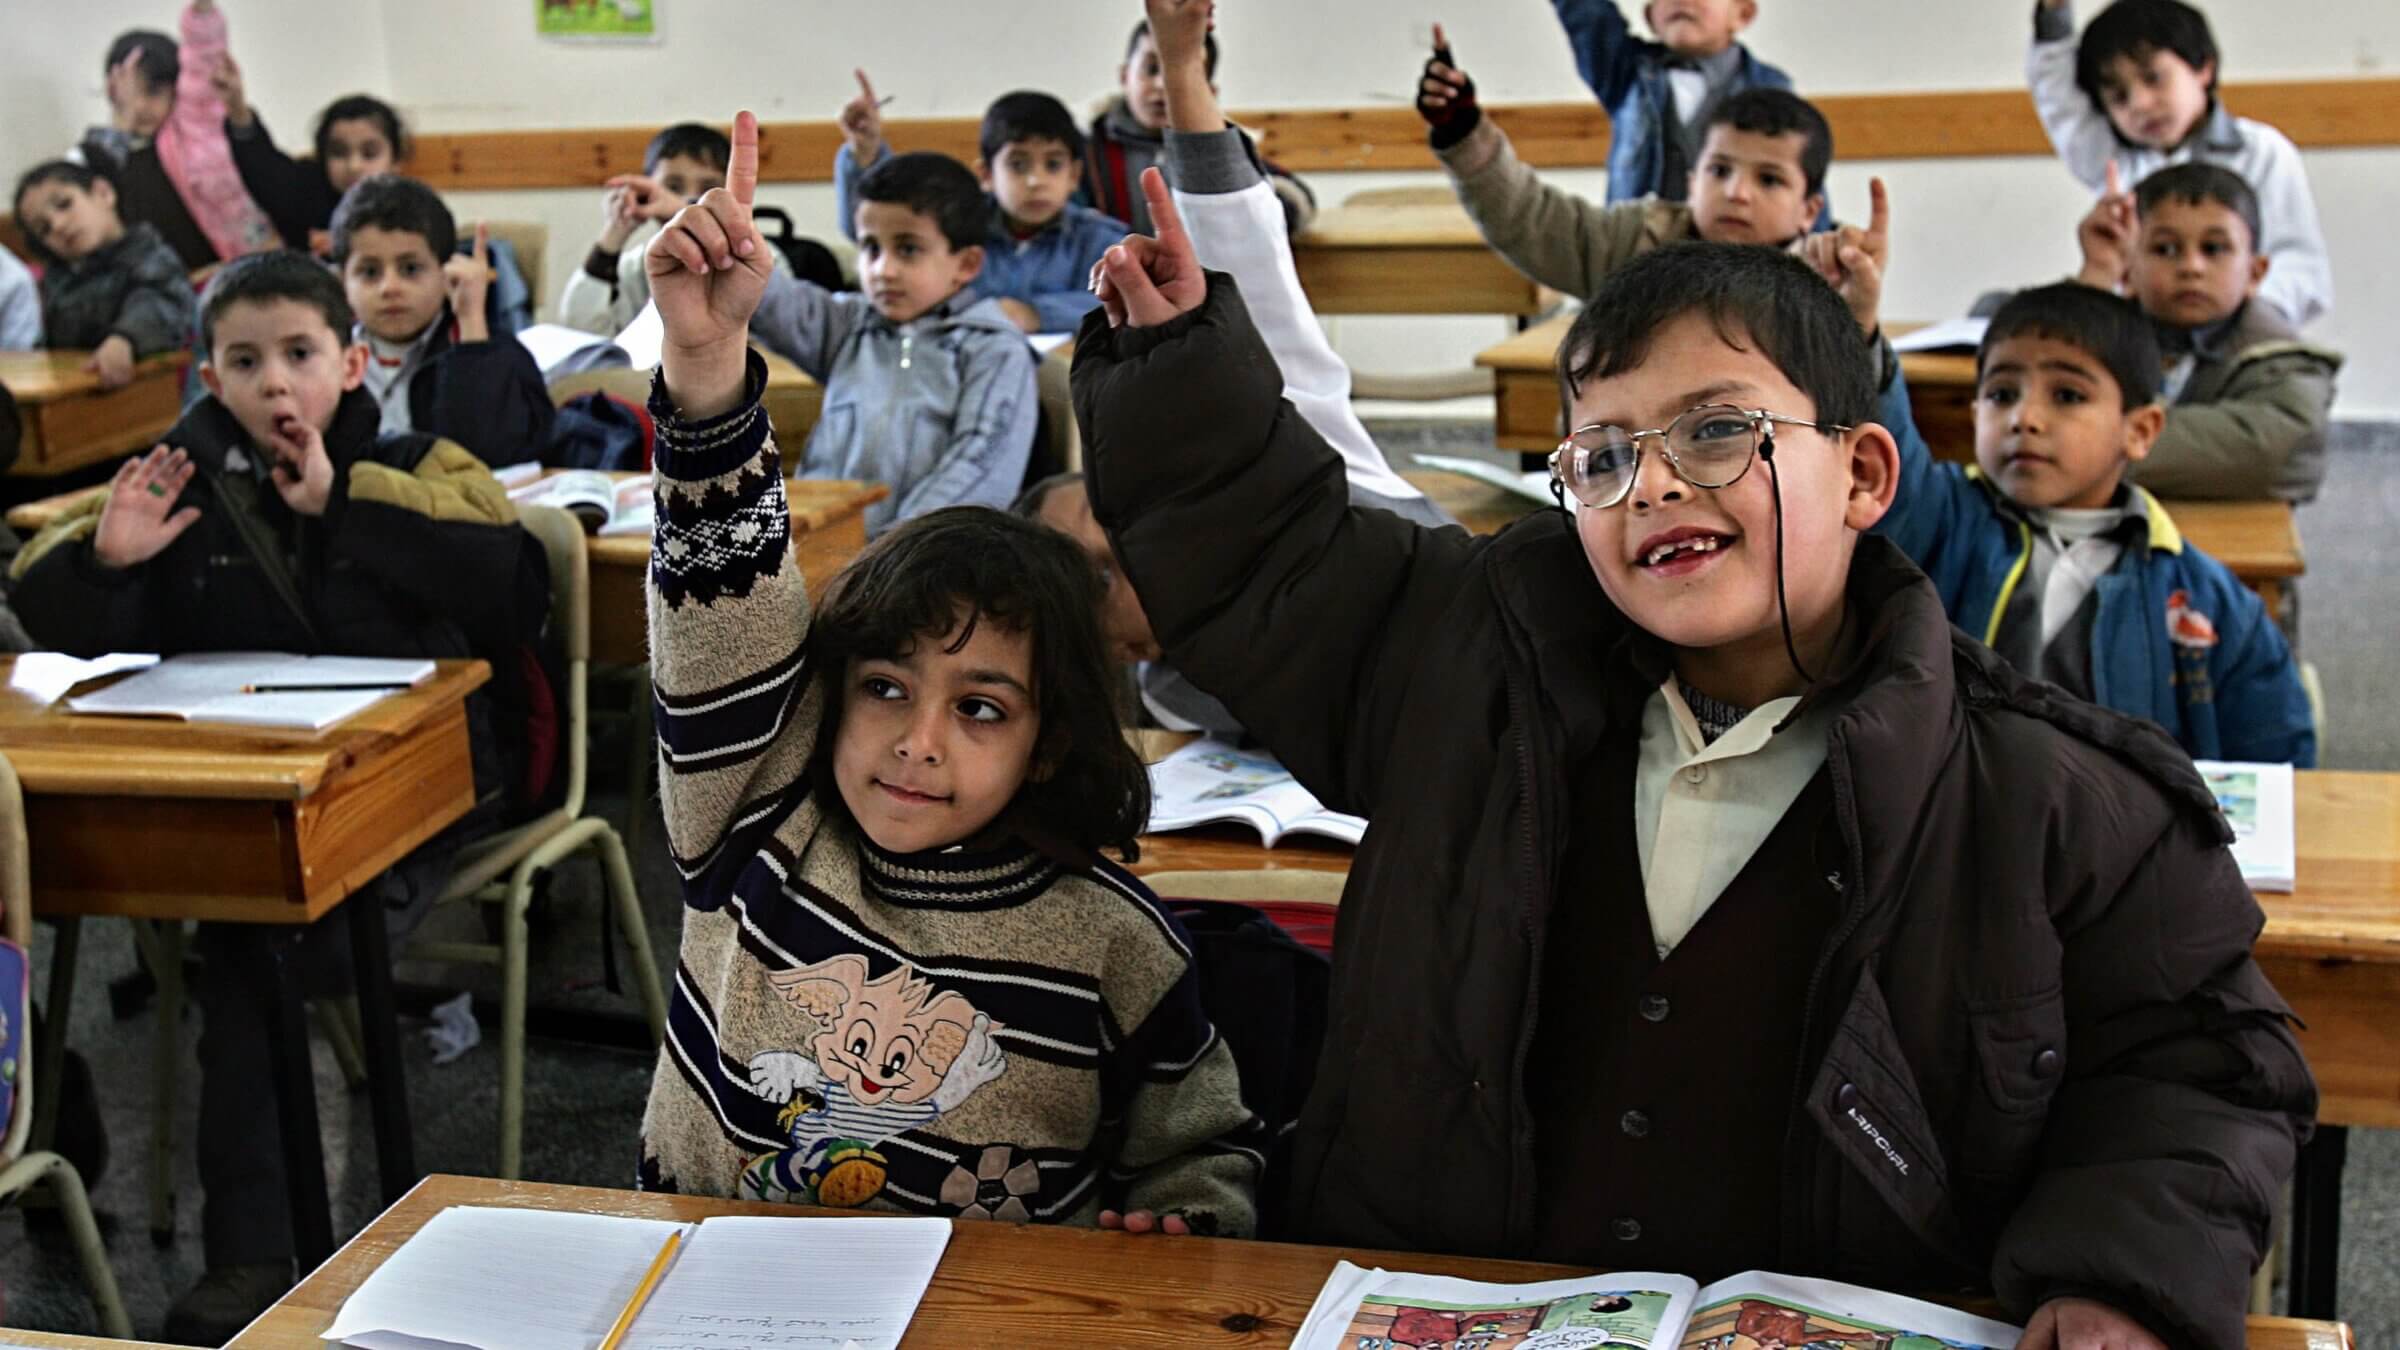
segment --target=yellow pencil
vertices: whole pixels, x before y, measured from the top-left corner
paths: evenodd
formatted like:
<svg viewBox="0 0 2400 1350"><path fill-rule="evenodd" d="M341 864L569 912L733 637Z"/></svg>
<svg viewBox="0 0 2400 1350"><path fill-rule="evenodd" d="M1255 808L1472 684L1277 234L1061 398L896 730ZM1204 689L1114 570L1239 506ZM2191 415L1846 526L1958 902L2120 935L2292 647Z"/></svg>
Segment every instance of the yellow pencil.
<svg viewBox="0 0 2400 1350"><path fill-rule="evenodd" d="M669 1266L688 1229L680 1228L670 1235L649 1267L645 1275L602 1342L599 1350L616 1350Z"/></svg>

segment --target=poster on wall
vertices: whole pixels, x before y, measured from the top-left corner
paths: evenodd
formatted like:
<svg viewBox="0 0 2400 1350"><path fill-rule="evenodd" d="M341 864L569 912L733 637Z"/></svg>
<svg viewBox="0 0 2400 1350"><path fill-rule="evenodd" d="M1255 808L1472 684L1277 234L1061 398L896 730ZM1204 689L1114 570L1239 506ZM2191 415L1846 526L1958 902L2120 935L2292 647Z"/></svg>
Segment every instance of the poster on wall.
<svg viewBox="0 0 2400 1350"><path fill-rule="evenodd" d="M660 0L534 0L537 31L543 37L575 41L654 42L658 37L656 9Z"/></svg>

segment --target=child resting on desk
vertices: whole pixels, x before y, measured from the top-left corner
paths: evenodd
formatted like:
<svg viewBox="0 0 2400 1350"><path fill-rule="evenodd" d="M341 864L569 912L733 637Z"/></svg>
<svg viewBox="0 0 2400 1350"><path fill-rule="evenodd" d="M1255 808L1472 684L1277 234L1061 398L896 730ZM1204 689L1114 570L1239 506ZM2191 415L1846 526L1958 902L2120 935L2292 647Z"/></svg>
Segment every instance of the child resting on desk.
<svg viewBox="0 0 2400 1350"><path fill-rule="evenodd" d="M1721 1275L1758 1266L1908 1288L1992 1288L2034 1347L2243 1346L2249 1280L2316 1097L2281 1001L2249 956L2262 917L2227 849L2223 816L2182 750L2153 728L2029 683L1952 627L1926 580L1889 542L1861 535L1888 507L1900 472L1853 317L1803 262L1759 248L1683 244L1636 260L1606 281L1560 349L1568 440L1555 458L1563 505L1484 539L1350 506L1331 450L1290 408L1232 284L1201 269L1161 182L1150 180L1160 235L1113 249L1074 370L1095 503L1172 659L1204 683L1322 800L1372 820L1343 899L1327 1045L1296 1143L1292 1198L1306 1240Z"/></svg>
<svg viewBox="0 0 2400 1350"><path fill-rule="evenodd" d="M369 354L364 386L380 407L382 430L388 434L420 430L457 440L489 464L510 464L538 459L550 443L556 410L531 352L512 336L493 333L486 302L491 280L487 227L478 222L471 252L458 255L455 220L436 192L415 180L385 173L361 180L345 195L332 220L332 253Z"/></svg>
<svg viewBox="0 0 2400 1350"><path fill-rule="evenodd" d="M214 277L201 313L208 395L192 406L158 449L127 461L106 491L52 523L16 557L13 600L37 640L68 653L251 651L422 658L513 657L542 625L549 605L544 559L493 476L460 445L424 433L380 434L376 402L360 388L369 354L351 339L352 318L338 279L304 254L279 252L236 259ZM291 1286L293 1245L266 1044L273 960L295 933L270 926L213 922L199 927L207 975L196 992L204 1023L197 1144L207 1272L168 1314L167 1336L188 1343L221 1344ZM352 971L346 925L355 910L409 932L439 894L458 848L493 824L505 795L504 741L522 730L496 724L491 693L479 690L466 702L478 800L476 811L406 857L287 948L310 998L346 992Z"/></svg>
<svg viewBox="0 0 2400 1350"><path fill-rule="evenodd" d="M29 249L42 264L42 329L48 347L93 352L85 368L94 372L105 389L129 383L138 359L189 346L196 320L195 295L182 263L149 224L126 225L119 215L115 184L91 169L62 160L36 166L20 179L12 202Z"/></svg>
<svg viewBox="0 0 2400 1350"><path fill-rule="evenodd" d="M1065 539L999 512L963 507L914 520L883 536L841 574L812 614L790 544L781 470L760 400L765 366L746 349L747 323L768 284L768 246L749 215L757 174L756 120L738 115L728 184L677 215L648 253L649 280L668 335L650 407L659 427L650 621L665 819L687 906L676 990L643 1128L640 1180L645 1188L949 1215L1237 1234L1250 1231L1262 1133L1243 1103L1233 1059L1201 1008L1188 939L1148 889L1096 852L1129 844L1148 816L1147 779L1112 711L1090 567Z"/></svg>
<svg viewBox="0 0 2400 1350"><path fill-rule="evenodd" d="M1788 247L1806 235L1825 208L1824 180L1833 152L1831 129L1814 106L1788 91L1766 87L1745 90L1712 103L1689 179L1689 200L1648 197L1603 206L1546 183L1516 155L1506 135L1480 109L1472 79L1454 66L1446 44L1425 64L1417 107L1430 126L1429 139L1470 217L1493 250L1530 279L1579 299L1589 296L1611 271L1639 254L1668 243L1692 240Z"/></svg>
<svg viewBox="0 0 2400 1350"><path fill-rule="evenodd" d="M2289 138L2272 126L2231 114L2219 98L2219 52L2204 14L2182 0L2117 0L2101 9L2077 41L2071 0L2038 0L2026 67L2034 103L2049 139L2072 174L2094 193L2115 193L2109 181L2138 182L2164 166L2189 162L2216 164L2234 171L2257 193L2263 210L2255 248L2274 261L2258 296L2298 329L2329 313L2334 298L2328 253L2302 157Z"/></svg>
<svg viewBox="0 0 2400 1350"><path fill-rule="evenodd" d="M2083 283L2116 293L2129 289L2154 326L2167 360L2162 392L2168 403L2164 428L2132 473L2144 486L2168 498L2313 500L2326 468L2325 436L2341 354L2299 339L2280 311L2258 299L2263 281L2272 275L2272 260L2256 247L2262 221L2256 196L2234 171L2212 164L2189 162L2158 170L2129 193L2113 193L2098 202L2079 227Z"/></svg>

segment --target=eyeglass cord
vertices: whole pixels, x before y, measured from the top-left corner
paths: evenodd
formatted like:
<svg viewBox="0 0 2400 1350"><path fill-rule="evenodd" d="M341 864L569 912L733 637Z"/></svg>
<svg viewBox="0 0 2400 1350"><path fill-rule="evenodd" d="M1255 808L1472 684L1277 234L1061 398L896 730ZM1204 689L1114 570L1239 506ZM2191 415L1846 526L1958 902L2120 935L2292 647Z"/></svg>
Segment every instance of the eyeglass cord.
<svg viewBox="0 0 2400 1350"><path fill-rule="evenodd" d="M1769 426L1762 435L1759 453L1767 465L1775 515L1776 582L1780 625L1789 660L1806 684L1813 685L1818 681L1798 656L1789 621L1788 605L1785 590L1784 542L1785 530L1780 499L1779 475L1773 459L1774 447L1773 431Z"/></svg>

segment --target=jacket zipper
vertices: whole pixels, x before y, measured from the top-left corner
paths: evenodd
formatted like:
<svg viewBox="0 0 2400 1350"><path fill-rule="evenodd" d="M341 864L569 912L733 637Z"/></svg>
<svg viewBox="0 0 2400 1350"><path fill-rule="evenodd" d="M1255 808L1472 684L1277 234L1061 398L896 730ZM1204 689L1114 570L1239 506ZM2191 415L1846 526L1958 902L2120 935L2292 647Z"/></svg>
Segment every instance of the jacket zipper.
<svg viewBox="0 0 2400 1350"><path fill-rule="evenodd" d="M1534 816L1537 805L1532 728L1520 687L1520 676L1512 670L1507 681L1512 718L1523 750L1519 757L1521 789L1525 803L1521 836L1523 873L1528 889L1525 908L1520 910L1520 923L1528 944L1529 960L1525 1007L1511 1064L1508 1101L1514 1118L1511 1139L1509 1204L1505 1238L1512 1249L1522 1247L1529 1237L1533 1138L1530 1107L1523 1083L1538 1022L1546 925L1533 922L1531 888L1540 882L1540 856Z"/></svg>
<svg viewBox="0 0 2400 1350"><path fill-rule="evenodd" d="M1802 1058L1795 1067L1791 1113L1788 1118L1784 1146L1788 1177L1798 1175L1792 1168L1803 1155L1798 1147L1805 1119L1811 1064L1808 1049L1813 1043L1822 991L1835 957L1863 923L1866 915L1863 858L1857 843L1855 798L1846 760L1837 744L1827 756L1827 770L1832 781L1836 812L1843 829L1843 844L1848 871L1842 890L1844 906L1842 922L1820 953L1804 997L1801 1031ZM1815 1225L1794 1225L1787 1216L1785 1232L1806 1231L1812 1245L1817 1241ZM1793 1191L1799 1193L1805 1207L1807 1191L1787 1182L1787 1203Z"/></svg>

